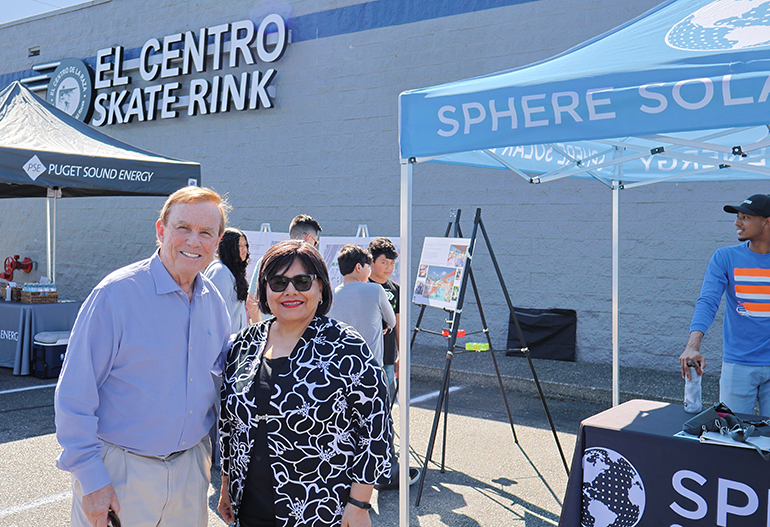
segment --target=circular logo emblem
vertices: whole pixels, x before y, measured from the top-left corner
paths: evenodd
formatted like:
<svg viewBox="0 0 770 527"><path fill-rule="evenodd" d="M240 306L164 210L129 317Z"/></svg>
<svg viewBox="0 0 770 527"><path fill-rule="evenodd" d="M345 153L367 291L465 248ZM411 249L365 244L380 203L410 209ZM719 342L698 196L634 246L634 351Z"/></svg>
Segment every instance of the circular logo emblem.
<svg viewBox="0 0 770 527"><path fill-rule="evenodd" d="M586 449L582 460L583 472L581 527L609 526L616 527L635 527L641 519L645 508L646 496L644 485L637 470L628 460L618 453L606 448L594 447Z"/></svg>
<svg viewBox="0 0 770 527"><path fill-rule="evenodd" d="M716 0L699 9L672 27L666 36L666 43L672 48L689 51L735 50L762 47L770 45L770 0Z"/></svg>
<svg viewBox="0 0 770 527"><path fill-rule="evenodd" d="M48 86L46 100L59 109L81 121L87 122L92 109L93 89L93 75L87 64L78 59L64 59L54 72Z"/></svg>

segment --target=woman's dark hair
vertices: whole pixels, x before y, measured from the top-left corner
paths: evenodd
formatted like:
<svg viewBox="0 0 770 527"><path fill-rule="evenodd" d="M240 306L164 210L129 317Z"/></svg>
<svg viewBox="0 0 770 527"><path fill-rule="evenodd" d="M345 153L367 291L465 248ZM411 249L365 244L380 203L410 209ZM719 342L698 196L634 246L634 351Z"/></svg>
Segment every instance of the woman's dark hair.
<svg viewBox="0 0 770 527"><path fill-rule="evenodd" d="M238 229L227 227L218 245L218 255L220 260L232 273L235 278L235 288L237 295L237 300L244 303L247 298L249 285L246 275L246 271L249 260L249 255L245 261L241 260L239 244L241 237L246 238L245 234Z"/></svg>
<svg viewBox="0 0 770 527"><path fill-rule="evenodd" d="M267 303L268 278L281 273L290 267L298 258L307 273L315 275L321 286L322 300L316 310L315 316L322 316L327 314L332 304L333 294L326 265L321 255L312 245L300 240L286 240L275 245L268 250L263 257L258 276L258 293L260 312L267 314L272 314Z"/></svg>

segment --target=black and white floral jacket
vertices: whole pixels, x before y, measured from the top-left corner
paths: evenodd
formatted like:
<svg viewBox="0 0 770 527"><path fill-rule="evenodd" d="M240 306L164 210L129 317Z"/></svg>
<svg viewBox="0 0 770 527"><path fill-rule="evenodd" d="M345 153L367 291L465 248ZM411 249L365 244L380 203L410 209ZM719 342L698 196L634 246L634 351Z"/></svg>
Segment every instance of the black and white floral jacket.
<svg viewBox="0 0 770 527"><path fill-rule="evenodd" d="M277 379L271 398L271 408L266 420L259 419L251 392L263 353L271 320L247 327L237 337L229 353L224 371L221 407L220 434L222 474L229 476L229 494L236 518L242 497L257 426L267 426L269 451L274 477L277 526L322 526L339 525L352 482L373 484L390 474L390 445L392 428L384 376L364 341L354 329L326 317L315 317L308 326Z"/></svg>

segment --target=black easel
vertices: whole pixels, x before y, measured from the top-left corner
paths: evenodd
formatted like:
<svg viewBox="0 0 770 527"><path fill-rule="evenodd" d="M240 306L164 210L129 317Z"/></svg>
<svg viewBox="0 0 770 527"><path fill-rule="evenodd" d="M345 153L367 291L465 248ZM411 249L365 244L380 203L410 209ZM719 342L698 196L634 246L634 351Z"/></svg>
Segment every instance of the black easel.
<svg viewBox="0 0 770 527"><path fill-rule="evenodd" d="M421 475L415 505L419 506L427 470L434 448L442 406L444 406L444 422L441 472L444 472L447 427L449 383L452 359L455 354L471 352L478 353L478 350L468 351L456 345L458 331L468 280L470 280L478 307L483 327L481 331L465 334L485 333L489 347L489 351L493 361L515 443L518 443L508 402L494 351L516 351L524 353L528 361L536 386L565 469L569 475L569 469L565 457L527 346L516 317L514 308L481 217L481 209L477 207L472 233L466 255L466 262L459 292L456 308L448 311L452 313L452 319L447 321L450 325L446 363L442 388L439 394L432 429ZM494 350L471 266L479 227L488 249L513 320L515 329L522 347L511 350ZM461 213L458 209L453 222L451 218L445 234L447 238L454 224L454 236L462 237L459 221ZM420 325L426 306L422 306L411 342L413 344L418 332L422 331L444 336L444 333L421 329Z"/></svg>

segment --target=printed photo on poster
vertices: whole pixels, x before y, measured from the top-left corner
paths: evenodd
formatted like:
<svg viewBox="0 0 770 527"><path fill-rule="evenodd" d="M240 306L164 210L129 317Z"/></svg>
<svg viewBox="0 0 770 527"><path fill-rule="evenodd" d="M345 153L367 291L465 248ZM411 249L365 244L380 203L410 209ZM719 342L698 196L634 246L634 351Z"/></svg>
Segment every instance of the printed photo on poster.
<svg viewBox="0 0 770 527"><path fill-rule="evenodd" d="M417 304L450 309L454 310L457 305L458 296L468 249L470 243L470 239L446 238L425 238L413 294L413 302Z"/></svg>

